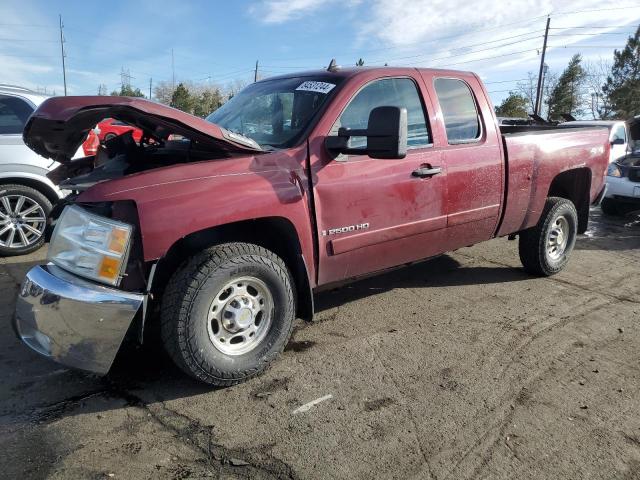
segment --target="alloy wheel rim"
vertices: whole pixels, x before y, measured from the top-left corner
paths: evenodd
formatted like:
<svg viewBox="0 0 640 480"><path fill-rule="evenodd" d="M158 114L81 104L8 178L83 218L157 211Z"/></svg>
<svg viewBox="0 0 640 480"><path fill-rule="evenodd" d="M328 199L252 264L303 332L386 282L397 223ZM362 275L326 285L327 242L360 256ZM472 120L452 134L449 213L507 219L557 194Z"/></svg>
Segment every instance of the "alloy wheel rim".
<svg viewBox="0 0 640 480"><path fill-rule="evenodd" d="M13 249L28 247L38 242L43 236L46 224L46 216L42 207L34 200L23 195L5 195L0 198L0 246Z"/></svg>
<svg viewBox="0 0 640 480"><path fill-rule="evenodd" d="M258 278L245 276L230 281L218 291L211 303L208 311L207 326L210 340L216 349L227 355L239 355L244 354L256 348L265 337L272 322L273 312L273 299L270 291L266 284Z"/></svg>
<svg viewBox="0 0 640 480"><path fill-rule="evenodd" d="M565 253L569 241L570 233L569 222L566 217L560 216L556 218L551 227L547 239L547 254L550 259L557 260Z"/></svg>

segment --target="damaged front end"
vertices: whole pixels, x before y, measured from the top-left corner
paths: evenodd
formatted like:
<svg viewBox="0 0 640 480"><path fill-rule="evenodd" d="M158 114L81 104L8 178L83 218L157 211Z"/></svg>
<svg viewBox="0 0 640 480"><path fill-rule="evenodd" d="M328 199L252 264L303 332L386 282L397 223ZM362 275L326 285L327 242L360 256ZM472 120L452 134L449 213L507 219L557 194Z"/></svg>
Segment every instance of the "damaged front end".
<svg viewBox="0 0 640 480"><path fill-rule="evenodd" d="M54 207L51 217L53 223L47 264L34 267L28 272L17 300L14 321L15 330L24 343L37 352L67 366L102 374L107 373L133 321L143 322L153 265L144 262L137 206L129 200L83 202L81 194L97 184L153 169L187 162L225 158L241 153L262 151L256 143L186 113L145 100L121 97L57 97L45 101L29 119L23 135L26 144L42 156L56 160L61 165L48 175L51 180L70 194ZM106 117L117 118L143 131L141 142L135 142L130 131L99 146L96 155L74 160L70 160L90 128Z"/></svg>

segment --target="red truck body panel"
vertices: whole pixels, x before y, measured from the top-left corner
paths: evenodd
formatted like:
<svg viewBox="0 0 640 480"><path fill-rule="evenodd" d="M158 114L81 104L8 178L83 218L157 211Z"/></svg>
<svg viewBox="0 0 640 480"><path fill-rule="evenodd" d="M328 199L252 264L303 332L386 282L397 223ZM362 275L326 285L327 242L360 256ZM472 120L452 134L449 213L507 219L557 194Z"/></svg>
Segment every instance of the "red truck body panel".
<svg viewBox="0 0 640 480"><path fill-rule="evenodd" d="M552 182L557 175L568 170L587 169L591 178L589 200L593 201L603 187L606 170L603 166L603 159L609 152L607 129L591 130L572 129L565 131L545 132L543 144L536 142L536 135L506 135L505 140L507 146L509 171L504 219L497 236L502 236L534 226L540 217Z"/></svg>
<svg viewBox="0 0 640 480"><path fill-rule="evenodd" d="M559 174L570 169L588 169L591 178L590 201L602 190L608 158L608 135L606 130L555 130L525 134L501 134L487 92L476 74L455 71L403 68L360 68L335 72L344 80L305 140L293 148L272 152L249 153L233 152L231 158L181 164L150 170L97 184L77 197L80 202L132 200L137 204L145 260L150 262L164 256L175 242L192 233L233 222L269 217L281 217L289 220L296 230L309 272L309 282L312 287L335 282L425 258L527 228L537 223L553 180ZM367 83L385 77L406 77L416 84L424 106L433 144L409 151L403 160L382 160L351 154L346 162L331 158L323 142L350 99ZM434 79L443 77L464 80L474 94L482 126L481 138L472 143L448 145L442 113L434 88ZM170 109L132 102L131 108L167 119ZM411 172L424 165L442 167L442 173L430 178L415 178ZM174 114L179 124L197 129L207 122L187 119L187 113ZM209 138L224 141L220 128L205 126ZM47 118L56 118L55 107L46 103L42 107ZM64 111L63 100L57 107Z"/></svg>
<svg viewBox="0 0 640 480"><path fill-rule="evenodd" d="M304 167L306 155L306 145L294 149L260 155L176 165L129 176L96 185L81 195L78 200L84 202L126 200L133 200L137 206L143 245L144 260L149 261L162 257L174 243L189 234L210 228L243 220L270 217L284 217L292 223L298 235L302 250L308 260L309 273L315 278L315 270L313 266L313 243L308 202L301 185L307 182Z"/></svg>

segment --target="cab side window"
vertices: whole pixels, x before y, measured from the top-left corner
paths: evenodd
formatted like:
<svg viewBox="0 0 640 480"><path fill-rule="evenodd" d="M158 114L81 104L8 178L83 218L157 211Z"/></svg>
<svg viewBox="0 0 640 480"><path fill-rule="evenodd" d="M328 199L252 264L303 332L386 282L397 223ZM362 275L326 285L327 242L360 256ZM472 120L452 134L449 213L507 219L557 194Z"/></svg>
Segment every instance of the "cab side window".
<svg viewBox="0 0 640 480"><path fill-rule="evenodd" d="M477 109L475 100L469 87L466 83L458 79L446 78L437 78L434 84L439 103L442 110L448 142L450 144L468 143L478 141L481 135L481 124Z"/></svg>
<svg viewBox="0 0 640 480"><path fill-rule="evenodd" d="M421 99L414 81L408 78L389 78L374 81L360 90L345 109L332 129L331 134L336 135L340 127L355 129L366 129L368 125L369 114L375 108L381 106L390 106L403 107L407 109L408 125L408 148L420 148L432 144ZM366 137L351 137L349 144L351 148L366 147Z"/></svg>
<svg viewBox="0 0 640 480"><path fill-rule="evenodd" d="M25 101L19 98L10 96L0 96L0 134L22 134L25 125L29 117L33 111L33 108Z"/></svg>

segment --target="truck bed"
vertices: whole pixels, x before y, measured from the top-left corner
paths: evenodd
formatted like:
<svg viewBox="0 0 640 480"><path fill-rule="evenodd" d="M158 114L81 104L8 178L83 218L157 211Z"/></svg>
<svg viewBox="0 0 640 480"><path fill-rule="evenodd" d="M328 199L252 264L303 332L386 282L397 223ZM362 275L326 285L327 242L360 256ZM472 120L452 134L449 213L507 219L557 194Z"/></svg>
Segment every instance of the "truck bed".
<svg viewBox="0 0 640 480"><path fill-rule="evenodd" d="M505 180L505 204L497 236L502 236L521 231L536 224L542 212L547 196L562 189L562 178L554 180L558 173L573 169L579 169L581 182L584 182L583 195L589 195L589 204L595 199L603 187L605 170L608 163L609 147L609 131L605 128L584 127L540 126L500 126L506 163ZM588 207L586 212L578 212L581 217L581 227L585 230L588 213ZM603 173L600 178L592 178L591 171ZM577 181L574 175L569 181L573 182Z"/></svg>

